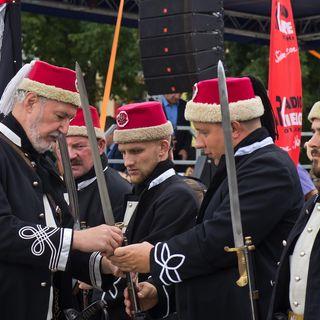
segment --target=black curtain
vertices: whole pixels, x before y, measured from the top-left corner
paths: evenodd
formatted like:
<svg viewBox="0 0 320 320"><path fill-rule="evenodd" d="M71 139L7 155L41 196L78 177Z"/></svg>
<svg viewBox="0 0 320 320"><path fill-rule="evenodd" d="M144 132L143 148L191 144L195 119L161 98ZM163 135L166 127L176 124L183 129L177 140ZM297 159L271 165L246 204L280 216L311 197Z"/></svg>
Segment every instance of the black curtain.
<svg viewBox="0 0 320 320"><path fill-rule="evenodd" d="M7 84L22 66L22 60L21 37L21 8L20 1L16 0L14 3L10 1L6 5L6 9L4 20L4 28L3 37L0 55L1 55L0 64L0 98Z"/></svg>

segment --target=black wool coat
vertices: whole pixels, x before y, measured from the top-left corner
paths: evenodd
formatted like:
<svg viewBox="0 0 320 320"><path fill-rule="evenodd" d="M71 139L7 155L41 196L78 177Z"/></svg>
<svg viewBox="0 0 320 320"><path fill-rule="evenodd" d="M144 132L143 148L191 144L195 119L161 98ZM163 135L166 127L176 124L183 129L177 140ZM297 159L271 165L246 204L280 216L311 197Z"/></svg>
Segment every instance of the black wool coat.
<svg viewBox="0 0 320 320"><path fill-rule="evenodd" d="M95 177L95 172L93 167L87 174L76 180L76 182L78 189L78 194L80 214L80 221L85 221L88 228L89 227L93 227L105 223L100 198L97 181ZM108 165L106 157L104 153L101 157L104 173L114 217L116 222L118 221L122 221L124 212L123 209L125 195L131 193L132 187L125 179L121 177L119 173Z"/></svg>
<svg viewBox="0 0 320 320"><path fill-rule="evenodd" d="M179 319L190 320L211 318L217 320L233 319L246 320L250 319L248 287L241 288L236 285L236 281L239 277L236 255L232 253L225 253L224 246L234 247L230 210L228 186L226 174L225 161L222 157L217 171L204 199L197 221L197 225L190 230L156 246L151 252L151 273L153 280L165 285L177 283L177 304ZM303 197L296 168L286 153L273 144L264 128L260 128L252 133L234 149L240 153L235 156L240 203L244 236L251 236L256 247L254 254L255 258L257 286L260 292L259 305L262 319L266 317L267 309L270 299L272 287L270 282L274 279L282 248L282 240L286 239L301 209L303 202Z"/></svg>
<svg viewBox="0 0 320 320"><path fill-rule="evenodd" d="M164 241L191 228L195 224L196 216L198 209L198 201L195 196L192 189L186 184L180 176L174 174L152 187L152 182L156 181L164 173L168 170L173 170L173 164L169 161L163 161L158 164L154 171L147 179L144 183L135 186L133 194L127 196L127 201L137 200L139 202L126 230L126 234L129 244L147 241L154 244L160 241ZM110 309L114 308L115 310L110 310L111 318L114 313L123 314L119 316L124 319L122 291L125 286L125 281L117 282L106 293L105 298L110 304ZM170 294L167 290L163 291L163 287L160 284L159 289L160 300L164 300L159 309L153 312L159 316L164 316L174 308L174 295ZM139 281L147 281L148 275L139 275Z"/></svg>
<svg viewBox="0 0 320 320"><path fill-rule="evenodd" d="M289 295L290 273L290 266L289 261L294 249L296 242L303 231L308 221L315 206L320 204L320 200L318 194L306 202L297 221L288 238L282 254L275 282L275 286L273 292L268 317L267 319L273 319L273 315L277 313L287 314L290 309ZM320 305L319 301L320 289L320 249L320 234L318 233L312 248L309 267L307 283L304 316L304 320L316 320L320 319Z"/></svg>
<svg viewBox="0 0 320 320"><path fill-rule="evenodd" d="M94 263L90 254L83 254L71 251L71 245L73 233L72 229L73 221L63 197L64 186L52 163L46 159L45 155L37 153L33 148L23 129L11 114L0 123L0 240L0 290L1 320L47 320L51 284L57 293L55 302L56 310L61 313L59 319L64 319L61 310L72 306L71 295L71 275L76 278L89 283L92 276L96 274L94 267L99 269L99 258L95 257L98 264ZM53 219L58 227L46 227L46 216L43 198L45 193L48 198L49 204L53 212ZM11 140L9 144L5 139Z"/></svg>

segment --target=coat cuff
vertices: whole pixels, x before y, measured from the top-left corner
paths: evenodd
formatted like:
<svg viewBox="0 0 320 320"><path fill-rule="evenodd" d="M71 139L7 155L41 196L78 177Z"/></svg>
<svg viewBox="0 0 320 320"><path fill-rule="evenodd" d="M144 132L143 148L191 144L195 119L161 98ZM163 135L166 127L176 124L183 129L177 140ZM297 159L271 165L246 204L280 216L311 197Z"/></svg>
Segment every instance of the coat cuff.
<svg viewBox="0 0 320 320"><path fill-rule="evenodd" d="M100 253L101 252L96 252L92 253L89 259L89 272L91 283L96 289L102 289L102 285L101 266L100 268L102 257Z"/></svg>
<svg viewBox="0 0 320 320"><path fill-rule="evenodd" d="M154 248L152 248L150 256L150 266L152 277L155 283L167 286L171 284L178 283L182 281L179 273L179 269L183 264L185 260L185 256L181 254L171 254L168 244L163 242L164 243L157 243Z"/></svg>
<svg viewBox="0 0 320 320"><path fill-rule="evenodd" d="M73 235L73 230L71 229L63 228L65 229L61 229L61 237L60 246L61 250L59 256L57 269L60 271L65 271L69 256L70 252Z"/></svg>

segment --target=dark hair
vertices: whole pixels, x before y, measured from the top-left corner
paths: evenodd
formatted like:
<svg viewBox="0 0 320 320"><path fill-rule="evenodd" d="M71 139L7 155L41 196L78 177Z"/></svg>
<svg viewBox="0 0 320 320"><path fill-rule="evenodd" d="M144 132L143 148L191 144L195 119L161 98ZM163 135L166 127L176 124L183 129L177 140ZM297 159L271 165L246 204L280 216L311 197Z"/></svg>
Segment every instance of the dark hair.
<svg viewBox="0 0 320 320"><path fill-rule="evenodd" d="M244 76L250 78L255 94L261 98L264 108L264 113L260 118L262 126L266 128L268 131L272 139L275 140L278 138L278 134L277 130L276 123L272 107L266 89L261 81L253 76L249 75L250 76Z"/></svg>

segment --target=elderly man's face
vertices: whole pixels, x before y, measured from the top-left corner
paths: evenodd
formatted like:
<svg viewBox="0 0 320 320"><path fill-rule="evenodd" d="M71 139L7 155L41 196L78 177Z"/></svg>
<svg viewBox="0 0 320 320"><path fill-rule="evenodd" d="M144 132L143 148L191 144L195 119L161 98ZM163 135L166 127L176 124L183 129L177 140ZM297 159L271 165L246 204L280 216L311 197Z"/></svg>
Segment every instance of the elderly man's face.
<svg viewBox="0 0 320 320"><path fill-rule="evenodd" d="M39 99L34 104L28 116L28 124L25 129L29 139L34 147L39 153L43 153L46 151L51 149L58 136L59 132L66 134L68 130L70 120L76 115L76 107L73 105L52 100L45 100Z"/></svg>
<svg viewBox="0 0 320 320"><path fill-rule="evenodd" d="M312 127L311 127L313 134L312 138L308 141L308 155L310 158L311 156L313 173L318 177L320 177L320 119L314 119L312 122Z"/></svg>

